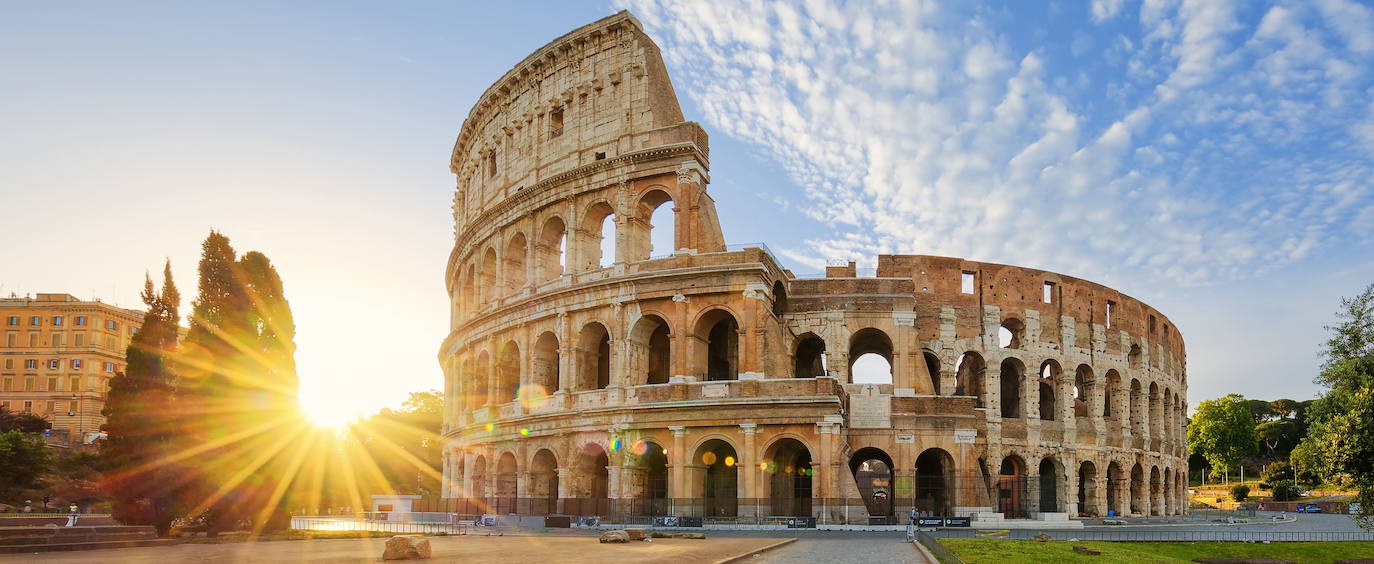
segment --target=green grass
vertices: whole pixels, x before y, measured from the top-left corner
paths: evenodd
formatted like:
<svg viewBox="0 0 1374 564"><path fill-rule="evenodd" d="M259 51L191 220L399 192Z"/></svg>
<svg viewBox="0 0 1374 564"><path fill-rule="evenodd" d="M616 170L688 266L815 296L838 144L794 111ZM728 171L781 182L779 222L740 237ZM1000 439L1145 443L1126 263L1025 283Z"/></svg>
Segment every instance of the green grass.
<svg viewBox="0 0 1374 564"><path fill-rule="evenodd" d="M970 564L990 563L1001 564L1016 562L1043 562L1064 563L1087 562L1102 564L1120 562L1147 563L1170 563L1189 562L1194 558L1217 557L1255 557L1287 559L1301 563L1319 563L1328 564L1340 559L1363 558L1374 558L1374 542L1277 542L1268 544L1232 542L1118 542L1086 541L1082 542L984 539L939 539L941 543ZM1102 552L1099 556L1082 555L1071 550L1076 545Z"/></svg>

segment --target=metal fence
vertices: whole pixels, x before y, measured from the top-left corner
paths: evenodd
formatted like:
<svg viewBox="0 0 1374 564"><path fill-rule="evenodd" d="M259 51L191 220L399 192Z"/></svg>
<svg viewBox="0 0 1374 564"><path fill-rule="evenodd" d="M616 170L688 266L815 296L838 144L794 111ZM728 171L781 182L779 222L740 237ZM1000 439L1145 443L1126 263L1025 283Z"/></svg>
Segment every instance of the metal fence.
<svg viewBox="0 0 1374 564"><path fill-rule="evenodd" d="M370 531L403 534L451 534L463 532L464 528L448 523L433 523L398 521L343 517L319 516L293 517L291 521L291 529L331 532L329 531Z"/></svg>
<svg viewBox="0 0 1374 564"><path fill-rule="evenodd" d="M916 541L925 547L942 564L963 564L963 560L958 557L955 553L937 541L939 540L927 532L921 531L916 534Z"/></svg>
<svg viewBox="0 0 1374 564"><path fill-rule="evenodd" d="M1046 535L1055 540L1130 542L1295 542L1322 541L1374 541L1374 532L1268 531L1251 531L1230 529L1218 530L1136 530L1111 528L1096 530L1042 530L1020 529L972 529L968 530L944 529L929 533L937 538L980 538L1022 540L1031 540L1040 535Z"/></svg>

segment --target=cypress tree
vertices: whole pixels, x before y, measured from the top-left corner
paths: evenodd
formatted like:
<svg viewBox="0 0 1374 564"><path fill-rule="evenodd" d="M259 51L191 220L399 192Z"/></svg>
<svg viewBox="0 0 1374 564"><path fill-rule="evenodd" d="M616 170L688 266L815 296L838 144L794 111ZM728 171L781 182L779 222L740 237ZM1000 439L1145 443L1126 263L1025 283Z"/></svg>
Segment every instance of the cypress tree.
<svg viewBox="0 0 1374 564"><path fill-rule="evenodd" d="M147 308L142 324L131 340L126 354L127 364L125 371L112 378L103 414L107 419L106 430L109 437L102 443L101 454L111 471L106 474L103 487L111 496L114 514L121 522L154 526L159 536L167 536L174 520L181 515L176 490L182 480L171 460L177 436L173 389L176 380L172 360L177 351L180 296L174 283L169 262L164 266L164 280L161 294L155 293L151 276L146 276L142 298Z"/></svg>

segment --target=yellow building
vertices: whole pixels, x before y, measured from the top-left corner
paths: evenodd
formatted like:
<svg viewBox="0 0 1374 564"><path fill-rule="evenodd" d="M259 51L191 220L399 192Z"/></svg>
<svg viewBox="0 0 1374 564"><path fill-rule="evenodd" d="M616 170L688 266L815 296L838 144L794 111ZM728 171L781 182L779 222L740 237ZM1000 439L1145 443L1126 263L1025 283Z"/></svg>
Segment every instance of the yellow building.
<svg viewBox="0 0 1374 564"><path fill-rule="evenodd" d="M125 353L131 337L143 320L144 312L112 306L96 301L83 301L69 294L41 293L34 297L0 297L0 405L15 412L32 412L52 422L52 439L88 442L106 421L101 414L111 378L125 368Z"/></svg>

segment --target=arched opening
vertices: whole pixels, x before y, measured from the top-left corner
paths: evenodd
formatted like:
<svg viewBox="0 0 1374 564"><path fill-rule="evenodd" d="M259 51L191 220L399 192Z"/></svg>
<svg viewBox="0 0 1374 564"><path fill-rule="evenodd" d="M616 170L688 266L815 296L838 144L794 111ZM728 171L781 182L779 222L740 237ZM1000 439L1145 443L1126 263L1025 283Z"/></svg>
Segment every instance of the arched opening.
<svg viewBox="0 0 1374 564"><path fill-rule="evenodd" d="M646 315L637 321L631 333L632 364L638 381L648 384L667 384L670 376L671 344L669 327L666 321L656 315Z"/></svg>
<svg viewBox="0 0 1374 564"><path fill-rule="evenodd" d="M1080 464L1078 475L1078 488L1077 495L1079 516L1097 516L1098 496L1097 471L1094 464L1089 461L1085 461Z"/></svg>
<svg viewBox="0 0 1374 564"><path fill-rule="evenodd" d="M1149 504L1149 514L1152 516L1161 516L1162 502L1161 496L1163 491L1161 480L1161 474L1158 467L1152 466L1150 471L1149 494L1148 500Z"/></svg>
<svg viewBox="0 0 1374 564"><path fill-rule="evenodd" d="M519 496L518 487L518 465L515 457L510 451L499 456L497 464L494 497L492 505L493 512L499 514L516 513L516 504Z"/></svg>
<svg viewBox="0 0 1374 564"><path fill-rule="evenodd" d="M764 461L760 463L760 469L764 472L770 500L769 516L806 517L812 516L812 459L808 448L798 440L790 438L784 438L775 442L765 450Z"/></svg>
<svg viewBox="0 0 1374 564"><path fill-rule="evenodd" d="M1025 326L1021 320L1014 317L1010 317L1002 321L999 331L999 346L1002 348L1019 349L1023 347Z"/></svg>
<svg viewBox="0 0 1374 564"><path fill-rule="evenodd" d="M538 387L531 390L531 393L546 396L559 390L560 353L557 336L552 331L546 331L537 338L533 352L531 385Z"/></svg>
<svg viewBox="0 0 1374 564"><path fill-rule="evenodd" d="M955 396L973 396L977 398L976 407L984 407L984 380L986 372L986 365L983 359L979 354L972 352L965 352L960 358L956 367L956 375Z"/></svg>
<svg viewBox="0 0 1374 564"><path fill-rule="evenodd" d="M488 404L490 401L489 378L490 374L490 360L487 351L482 351L479 354L471 376L472 390L472 408L475 409Z"/></svg>
<svg viewBox="0 0 1374 564"><path fill-rule="evenodd" d="M668 465L667 454L661 445L651 441L639 440L631 445L624 466L629 470L630 482L627 486L628 495L636 505L630 512L635 515L660 516L670 514L671 506L668 496Z"/></svg>
<svg viewBox="0 0 1374 564"><path fill-rule="evenodd" d="M794 377L801 378L816 378L826 376L825 341L813 333L806 333L799 338L794 357Z"/></svg>
<svg viewBox="0 0 1374 564"><path fill-rule="evenodd" d="M1127 356L1128 364L1131 369L1139 369L1142 367L1143 357L1142 348L1137 344L1132 344Z"/></svg>
<svg viewBox="0 0 1374 564"><path fill-rule="evenodd" d="M849 382L856 384L893 384L892 366L893 348L890 338L882 331L874 328L865 328L855 333L850 339L850 373Z"/></svg>
<svg viewBox="0 0 1374 564"><path fill-rule="evenodd" d="M497 366L497 387L494 403L504 403L516 400L521 380L520 367L521 367L519 346L513 341L509 341L502 346L499 353L499 362Z"/></svg>
<svg viewBox="0 0 1374 564"><path fill-rule="evenodd" d="M480 272L481 283L478 289L480 295L479 299L482 306L488 305L492 300L496 298L497 280L497 254L494 248L489 247L485 252L482 260Z"/></svg>
<svg viewBox="0 0 1374 564"><path fill-rule="evenodd" d="M733 446L721 439L713 439L705 442L698 448L693 458L693 467L700 477L692 482L698 484L701 489L700 497L704 502L704 514L708 517L732 517L737 515L738 477L738 456Z"/></svg>
<svg viewBox="0 0 1374 564"><path fill-rule="evenodd" d="M1024 506L1025 501L1026 479L1025 463L1018 457L1014 455L1003 458L1000 467L998 481L998 510L1008 519L1023 518L1027 516Z"/></svg>
<svg viewBox="0 0 1374 564"><path fill-rule="evenodd" d="M1041 420L1058 420L1057 385L1061 375L1060 365L1053 360L1046 360L1041 364L1040 377L1038 383L1039 416Z"/></svg>
<svg viewBox="0 0 1374 564"><path fill-rule="evenodd" d="M941 372L940 359L936 354L930 351L923 351L923 358L925 362L927 371L930 378L932 389L934 395L941 395Z"/></svg>
<svg viewBox="0 0 1374 564"><path fill-rule="evenodd" d="M1091 400L1092 396L1093 376L1091 368L1086 364L1081 364L1076 370L1074 384L1074 417L1088 417L1090 414Z"/></svg>
<svg viewBox="0 0 1374 564"><path fill-rule="evenodd" d="M1106 488L1106 497L1108 513L1109 516L1118 516L1122 515L1121 498L1121 492L1124 492L1125 480L1122 470L1119 464L1113 461L1109 463L1107 471Z"/></svg>
<svg viewBox="0 0 1374 564"><path fill-rule="evenodd" d="M460 296L460 309L469 314L476 311L480 307L476 290L476 277L475 267L469 264L465 270L462 279L462 288Z"/></svg>
<svg viewBox="0 0 1374 564"><path fill-rule="evenodd" d="M1160 400L1161 402L1160 388L1157 382L1150 382L1147 397L1147 407L1144 415L1146 419L1149 431L1152 439L1156 440L1160 439L1161 420L1162 414Z"/></svg>
<svg viewBox="0 0 1374 564"><path fill-rule="evenodd" d="M1145 505L1145 491L1146 485L1144 472L1142 466L1137 462L1131 470L1130 483L1130 513L1138 515L1144 513L1143 509Z"/></svg>
<svg viewBox="0 0 1374 564"><path fill-rule="evenodd" d="M675 250L675 205L668 193L662 190L652 190L641 198L638 208L639 217L648 223L643 228L636 246L640 249L636 258L640 260L670 256Z"/></svg>
<svg viewBox="0 0 1374 564"><path fill-rule="evenodd" d="M1121 378L1117 370L1111 369L1106 374L1102 417L1113 417L1116 410L1115 404L1119 399L1121 382Z"/></svg>
<svg viewBox="0 0 1374 564"><path fill-rule="evenodd" d="M889 517L893 516L893 473L894 465L890 456L882 450L870 446L860 449L851 456L849 464L865 506L870 516Z"/></svg>
<svg viewBox="0 0 1374 564"><path fill-rule="evenodd" d="M581 234L583 240L579 250L583 271L607 267L615 262L615 220L613 208L607 202L598 202L590 207L583 220Z"/></svg>
<svg viewBox="0 0 1374 564"><path fill-rule="evenodd" d="M704 338L704 346L699 346L698 366L705 374L707 380L713 381L738 379L739 340L740 332L738 323L730 312L720 309L716 309L709 312L698 321L695 334L699 340Z"/></svg>
<svg viewBox="0 0 1374 564"><path fill-rule="evenodd" d="M526 270L526 258L528 251L527 239L523 233L516 233L507 244L505 251L505 258L504 280L506 287L506 295L514 295L524 287L527 281Z"/></svg>
<svg viewBox="0 0 1374 564"><path fill-rule="evenodd" d="M1166 467L1163 471L1163 476L1161 496L1161 513L1166 516L1173 515L1173 503L1172 496L1174 476L1170 468Z"/></svg>
<svg viewBox="0 0 1374 564"><path fill-rule="evenodd" d="M780 317L787 313L788 309L787 295L786 288L782 281L780 280L774 282L772 290L773 303L772 304L772 312L775 316Z"/></svg>
<svg viewBox="0 0 1374 564"><path fill-rule="evenodd" d="M590 516L594 515L605 516L610 515L609 492L609 458L604 448L600 444L588 443L581 448L572 467L571 477L572 483L569 489L573 499L565 500L565 509L568 514Z"/></svg>
<svg viewBox="0 0 1374 564"><path fill-rule="evenodd" d="M1022 408L1022 390L1024 374L1024 367L1020 361L1014 358L1003 359L1000 372L1000 413L1003 418L1018 418L1023 417Z"/></svg>
<svg viewBox="0 0 1374 564"><path fill-rule="evenodd" d="M1061 507L1058 499L1060 479L1057 462L1050 458L1044 458L1039 465L1039 473L1038 480L1040 513L1054 513L1061 512Z"/></svg>
<svg viewBox="0 0 1374 564"><path fill-rule="evenodd" d="M602 389L607 388L610 383L610 338L609 333L605 326L598 322L591 322L584 326L580 334L578 344L578 356L579 364L577 389L581 390Z"/></svg>
<svg viewBox="0 0 1374 564"><path fill-rule="evenodd" d="M532 458L529 477L529 506L528 513L535 515L547 515L557 513L558 487L557 461L553 453L547 449L540 449Z"/></svg>
<svg viewBox="0 0 1374 564"><path fill-rule="evenodd" d="M488 511L492 509L487 480L488 463L484 456L478 455L474 460L470 475L471 487L468 495L480 499L485 504Z"/></svg>
<svg viewBox="0 0 1374 564"><path fill-rule="evenodd" d="M921 516L953 516L954 464L952 456L947 452L937 447L922 452L916 459L916 480L915 505Z"/></svg>
<svg viewBox="0 0 1374 564"><path fill-rule="evenodd" d="M1138 379L1132 379L1129 391L1129 420L1132 433L1137 435L1141 433L1144 422L1144 415L1140 406L1142 393L1143 393L1141 384Z"/></svg>
<svg viewBox="0 0 1374 564"><path fill-rule="evenodd" d="M562 219L555 216L546 220L540 232L536 249L538 258L537 267L538 271L537 275L540 282L548 282L561 276L565 272L566 252L566 226Z"/></svg>

